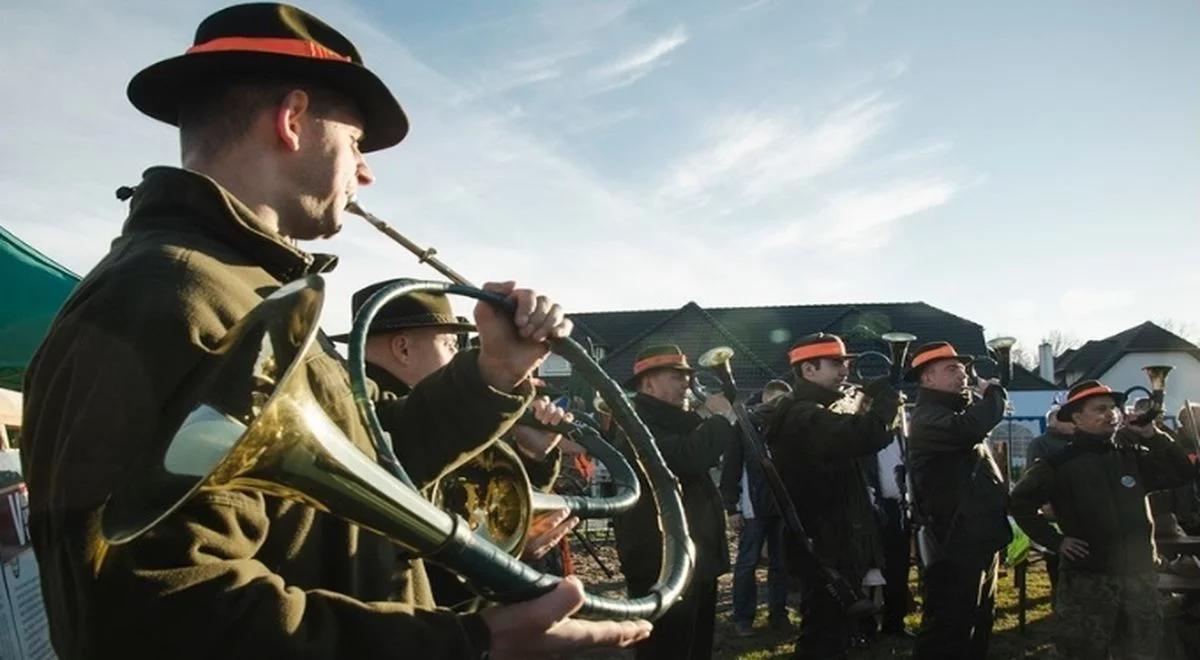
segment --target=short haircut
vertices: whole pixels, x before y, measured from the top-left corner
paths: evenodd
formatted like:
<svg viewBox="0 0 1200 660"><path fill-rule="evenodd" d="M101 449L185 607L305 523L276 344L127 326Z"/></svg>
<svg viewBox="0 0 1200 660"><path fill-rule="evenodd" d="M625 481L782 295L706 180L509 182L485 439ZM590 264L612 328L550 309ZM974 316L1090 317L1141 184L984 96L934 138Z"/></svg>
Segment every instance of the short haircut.
<svg viewBox="0 0 1200 660"><path fill-rule="evenodd" d="M803 379L803 366L806 364L811 364L814 369L820 369L821 365L821 358L815 358L813 359L807 359L792 365L793 370L793 374L796 379Z"/></svg>
<svg viewBox="0 0 1200 660"><path fill-rule="evenodd" d="M194 89L181 105L178 118L182 154L210 157L220 152L221 147L245 137L260 113L277 107L291 91L299 89L309 94L311 111L321 114L336 105L347 104L354 107L349 99L337 93L306 82L265 77L242 76L201 85Z"/></svg>

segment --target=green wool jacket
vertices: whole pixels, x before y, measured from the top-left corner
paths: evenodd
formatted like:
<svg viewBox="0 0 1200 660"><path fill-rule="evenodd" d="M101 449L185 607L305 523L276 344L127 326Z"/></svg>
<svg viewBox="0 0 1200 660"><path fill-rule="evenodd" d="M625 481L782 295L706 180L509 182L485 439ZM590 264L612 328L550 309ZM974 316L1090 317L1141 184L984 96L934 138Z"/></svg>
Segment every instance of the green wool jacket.
<svg viewBox="0 0 1200 660"><path fill-rule="evenodd" d="M423 657L478 657L489 641L482 619L434 609L421 561L396 574L395 546L381 537L306 506L247 491L204 492L141 537L121 546L108 546L98 532L98 516L108 494L175 430L190 404L182 395L186 381L211 361L213 348L230 327L282 283L332 267L336 259L303 253L266 228L248 208L206 176L164 166L148 170L131 203L130 215L107 256L85 277L63 307L27 371L22 461L30 495L31 529L54 647L61 658L401 658L419 649ZM425 486L499 436L517 418L532 395L527 385L517 394L501 393L483 383L475 354L467 352L403 399L379 399L378 411L416 485ZM305 359L308 381L318 402L357 447L374 456L369 437L354 407L343 362L324 335Z"/></svg>
<svg viewBox="0 0 1200 660"><path fill-rule="evenodd" d="M774 460L803 525L823 564L843 570L853 576L860 576L870 568L882 566L882 544L870 498L868 483L858 459L872 456L891 442L890 420L884 410L896 411L895 402L889 407L884 402L858 415L836 410L844 395L797 377L793 392L780 398L767 427L767 438ZM798 544L788 543L789 573L800 578L799 561L791 553L797 550Z"/></svg>
<svg viewBox="0 0 1200 660"><path fill-rule="evenodd" d="M691 583L713 580L730 570L725 527L725 515L720 494L709 470L717 466L726 449L738 441L737 430L722 416L713 416L707 419L639 392L633 400L636 412L650 430L667 466L679 480L688 527L697 552L697 562ZM614 519L616 543L623 572L630 583L648 583L658 576L662 559L663 541L649 484L638 469L642 496L631 510ZM616 444L632 465L636 465L635 455L627 439L621 433Z"/></svg>
<svg viewBox="0 0 1200 660"><path fill-rule="evenodd" d="M1118 435L1127 442L1115 443L1111 437L1098 437L1077 432L1067 448L1030 466L1016 485L1011 496L1010 510L1017 523L1035 543L1056 552L1064 536L1082 539L1088 544L1089 557L1079 560L1060 557L1061 570L1111 574L1147 573L1154 569L1153 529L1146 496L1151 492L1176 487L1190 480L1193 469L1185 451L1162 431L1149 438L1140 438L1127 431ZM1045 503L1052 504L1059 527L1057 531L1038 510Z"/></svg>

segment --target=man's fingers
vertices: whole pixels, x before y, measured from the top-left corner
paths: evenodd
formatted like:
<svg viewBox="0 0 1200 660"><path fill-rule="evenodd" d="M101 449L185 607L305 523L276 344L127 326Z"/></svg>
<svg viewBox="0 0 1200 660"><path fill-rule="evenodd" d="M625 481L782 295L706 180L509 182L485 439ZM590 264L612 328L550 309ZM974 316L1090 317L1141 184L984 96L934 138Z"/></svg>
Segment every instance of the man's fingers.
<svg viewBox="0 0 1200 660"><path fill-rule="evenodd" d="M534 299L534 305L528 317L521 325L521 335L539 341L544 340L543 327L551 308L552 304L546 296L542 295L537 295Z"/></svg>
<svg viewBox="0 0 1200 660"><path fill-rule="evenodd" d="M523 337L528 337L527 326L531 316L535 309L537 304L537 297L534 291L526 289L513 290L510 295L516 303L516 307L513 319L519 335Z"/></svg>
<svg viewBox="0 0 1200 660"><path fill-rule="evenodd" d="M537 537L530 540L531 550L530 554L535 558L540 558L546 554L552 548L572 529L578 524L579 519L575 517L571 517L558 523L546 531L537 535Z"/></svg>
<svg viewBox="0 0 1200 660"><path fill-rule="evenodd" d="M566 315L564 310L556 303L553 307L549 316L548 331L547 337L551 339L558 339L568 337L573 329L573 322Z"/></svg>
<svg viewBox="0 0 1200 660"><path fill-rule="evenodd" d="M645 620L623 621L589 621L573 619L562 623L556 631L562 641L560 650L564 651L572 649L592 647L626 647L646 639L652 630L652 625Z"/></svg>
<svg viewBox="0 0 1200 660"><path fill-rule="evenodd" d="M569 510L565 508L558 508L540 515L534 519L531 527L537 534L541 534L542 530L549 529L560 524L569 517Z"/></svg>
<svg viewBox="0 0 1200 660"><path fill-rule="evenodd" d="M515 287L515 281L506 281L504 282L488 282L483 285L483 289L489 291L504 295L510 295Z"/></svg>
<svg viewBox="0 0 1200 660"><path fill-rule="evenodd" d="M584 601L584 587L578 578L574 576L567 576L549 593L530 602L539 605L532 613L539 630L547 630L556 622L566 618L578 611Z"/></svg>

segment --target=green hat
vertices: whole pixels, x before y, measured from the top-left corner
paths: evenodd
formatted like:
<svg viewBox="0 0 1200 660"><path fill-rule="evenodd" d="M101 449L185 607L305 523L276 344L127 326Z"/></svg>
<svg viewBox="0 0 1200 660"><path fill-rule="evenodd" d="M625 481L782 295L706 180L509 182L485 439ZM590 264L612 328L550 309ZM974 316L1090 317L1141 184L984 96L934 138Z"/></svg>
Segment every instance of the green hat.
<svg viewBox="0 0 1200 660"><path fill-rule="evenodd" d="M1116 405L1121 408L1124 404L1126 397L1125 393L1113 390L1097 380L1084 380L1072 386L1068 392L1067 398L1056 414L1057 420L1065 422L1071 422L1071 415L1079 410L1085 400L1099 396L1107 396L1113 398Z"/></svg>
<svg viewBox="0 0 1200 660"><path fill-rule="evenodd" d="M372 335L414 328L431 327L445 328L447 332L462 332L473 331L477 328L466 319L454 315L447 296L436 292L414 292L392 300L381 308L373 320L368 334ZM400 282L417 281L403 278L380 282L364 287L352 295L352 317L356 317L361 309L374 294L386 286ZM331 341L348 342L349 333L330 337Z"/></svg>
<svg viewBox="0 0 1200 660"><path fill-rule="evenodd" d="M903 379L908 382L917 382L924 367L934 362L946 359L953 359L965 365L973 364L974 357L959 355L953 345L944 341L937 341L924 344L914 351L909 367Z"/></svg>
<svg viewBox="0 0 1200 660"><path fill-rule="evenodd" d="M677 345L668 344L647 347L638 352L635 358L633 369L633 375L623 384L626 389L635 390L641 376L651 371L659 369L672 369L684 371L690 374L695 371L690 366L684 353Z"/></svg>
<svg viewBox="0 0 1200 660"><path fill-rule="evenodd" d="M227 7L209 16L198 26L193 44L184 54L155 63L136 74L128 85L127 96L137 109L154 118L177 127L181 107L187 98L205 84L249 76L317 84L346 95L356 103L364 121L364 136L359 149L368 152L393 146L403 139L408 129L408 121L401 107L383 82L365 66L357 49L346 37L316 17L296 7L278 3L254 3Z"/></svg>

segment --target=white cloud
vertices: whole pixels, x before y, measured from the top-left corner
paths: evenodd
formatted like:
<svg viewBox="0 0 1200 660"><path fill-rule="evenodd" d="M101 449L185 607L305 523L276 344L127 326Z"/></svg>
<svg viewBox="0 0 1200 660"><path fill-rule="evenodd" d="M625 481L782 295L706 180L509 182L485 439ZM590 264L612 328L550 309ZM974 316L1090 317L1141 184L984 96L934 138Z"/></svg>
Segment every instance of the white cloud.
<svg viewBox="0 0 1200 660"><path fill-rule="evenodd" d="M688 37L683 27L677 27L671 32L656 38L653 42L614 61L600 66L592 70L592 76L600 85L596 92L608 91L631 84L647 75L662 64L663 58L687 42Z"/></svg>
<svg viewBox="0 0 1200 660"><path fill-rule="evenodd" d="M667 211L692 209L732 195L747 203L794 190L796 185L840 168L854 158L871 139L886 127L896 106L873 95L855 101L838 108L811 126L798 117L745 114L724 117L718 121L711 135L712 144L682 158L673 166L656 195L660 208Z"/></svg>
<svg viewBox="0 0 1200 660"><path fill-rule="evenodd" d="M758 253L774 253L804 249L862 253L882 246L890 239L892 226L902 220L949 202L959 187L949 180L936 179L887 181L875 187L841 191L831 195L819 210L809 216L796 219L778 226L772 225L757 232L751 242Z"/></svg>

